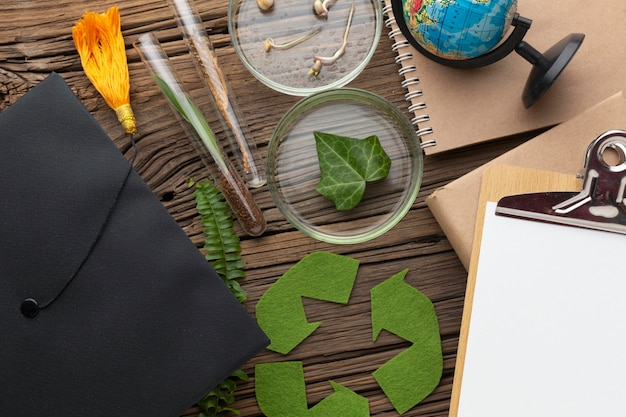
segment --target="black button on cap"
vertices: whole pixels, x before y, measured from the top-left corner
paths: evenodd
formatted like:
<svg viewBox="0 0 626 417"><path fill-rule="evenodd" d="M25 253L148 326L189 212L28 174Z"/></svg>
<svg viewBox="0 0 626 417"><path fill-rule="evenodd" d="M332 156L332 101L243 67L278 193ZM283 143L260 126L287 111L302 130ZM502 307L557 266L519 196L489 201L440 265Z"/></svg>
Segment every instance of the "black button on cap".
<svg viewBox="0 0 626 417"><path fill-rule="evenodd" d="M24 316L28 318L33 318L37 316L39 312L39 306L36 300L35 300L31 298L27 298L22 302L21 307L21 311Z"/></svg>

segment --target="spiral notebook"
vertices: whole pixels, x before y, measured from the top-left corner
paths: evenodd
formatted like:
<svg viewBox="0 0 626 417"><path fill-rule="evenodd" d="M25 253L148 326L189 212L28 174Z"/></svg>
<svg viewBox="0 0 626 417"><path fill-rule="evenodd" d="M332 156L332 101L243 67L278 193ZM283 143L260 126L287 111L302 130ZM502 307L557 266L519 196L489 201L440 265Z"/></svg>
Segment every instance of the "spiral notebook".
<svg viewBox="0 0 626 417"><path fill-rule="evenodd" d="M389 36L394 40L392 48L397 53L396 57L409 110L414 116L412 120L426 154L432 154L517 134L536 131L553 126L571 118L595 103L626 87L626 43L623 38L626 33L626 3L622 0L607 0L591 3L587 0L525 0L518 3L518 14L533 21L524 40L541 53L571 33L585 33L585 38L580 48L567 67L544 96L528 109L523 106L521 96L532 65L514 52L495 64L475 69L458 69L435 63L415 50L402 34L394 19L390 0L383 0Z"/></svg>

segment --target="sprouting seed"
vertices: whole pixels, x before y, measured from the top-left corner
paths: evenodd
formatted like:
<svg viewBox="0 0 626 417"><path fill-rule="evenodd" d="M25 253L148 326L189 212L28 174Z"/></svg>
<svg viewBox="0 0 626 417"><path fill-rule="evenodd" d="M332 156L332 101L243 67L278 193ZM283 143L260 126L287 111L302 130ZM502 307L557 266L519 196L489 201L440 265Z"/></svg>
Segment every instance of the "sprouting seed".
<svg viewBox="0 0 626 417"><path fill-rule="evenodd" d="M313 8L316 15L322 17L327 18L330 7L335 4L337 0L315 0L313 4Z"/></svg>
<svg viewBox="0 0 626 417"><path fill-rule="evenodd" d="M320 26L313 29L305 34L294 39L290 41L280 44L275 43L274 38L267 38L264 42L264 48L265 52L269 52L273 49L283 50L288 49L305 41L312 37L318 33L322 30L322 26Z"/></svg>
<svg viewBox="0 0 626 417"><path fill-rule="evenodd" d="M257 4L258 6L263 12L268 11L272 8L274 4L274 0L257 0Z"/></svg>
<svg viewBox="0 0 626 417"><path fill-rule="evenodd" d="M309 71L309 74L316 76L319 74L321 70L324 65L331 65L333 64L344 55L347 45L348 36L354 12L355 6L355 2L356 1L352 0L352 2L343 38L343 41L339 49L331 56L327 57L316 55L313 56L314 64Z"/></svg>

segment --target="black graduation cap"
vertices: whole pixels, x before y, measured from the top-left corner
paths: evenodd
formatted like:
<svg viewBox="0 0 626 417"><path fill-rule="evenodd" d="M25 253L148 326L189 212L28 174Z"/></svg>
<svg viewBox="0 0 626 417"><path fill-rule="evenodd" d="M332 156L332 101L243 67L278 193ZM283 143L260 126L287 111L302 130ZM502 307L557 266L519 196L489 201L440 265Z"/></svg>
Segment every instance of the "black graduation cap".
<svg viewBox="0 0 626 417"><path fill-rule="evenodd" d="M0 115L0 415L15 417L40 415L50 417L89 416L178 416L268 344L266 336L155 196L59 75L53 73Z"/></svg>

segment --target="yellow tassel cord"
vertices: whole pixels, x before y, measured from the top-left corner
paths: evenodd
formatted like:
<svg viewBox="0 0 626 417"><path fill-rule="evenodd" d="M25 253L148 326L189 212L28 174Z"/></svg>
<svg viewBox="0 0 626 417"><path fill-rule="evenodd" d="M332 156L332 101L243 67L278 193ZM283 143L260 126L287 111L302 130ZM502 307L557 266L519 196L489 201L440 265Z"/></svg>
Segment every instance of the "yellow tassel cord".
<svg viewBox="0 0 626 417"><path fill-rule="evenodd" d="M127 134L136 134L136 121L130 103L130 88L128 66L126 57L124 40L121 31L119 11L117 7L112 7L105 13L86 12L82 18L72 29L72 34L75 46L80 56L83 68L90 81L103 97L108 105L115 111L119 120Z"/></svg>

